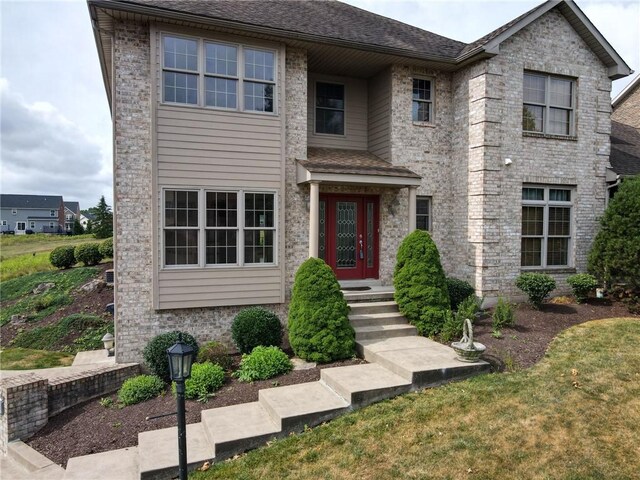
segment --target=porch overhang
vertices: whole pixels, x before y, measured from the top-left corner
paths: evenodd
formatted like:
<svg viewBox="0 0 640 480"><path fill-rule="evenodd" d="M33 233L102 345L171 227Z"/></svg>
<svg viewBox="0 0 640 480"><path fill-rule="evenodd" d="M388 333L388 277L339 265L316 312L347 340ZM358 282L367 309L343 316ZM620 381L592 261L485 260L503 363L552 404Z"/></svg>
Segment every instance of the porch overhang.
<svg viewBox="0 0 640 480"><path fill-rule="evenodd" d="M421 177L407 168L390 164L382 159L367 151L318 148L308 148L308 159L297 159L297 184L316 183L340 185L382 186L395 188L418 187L421 183Z"/></svg>

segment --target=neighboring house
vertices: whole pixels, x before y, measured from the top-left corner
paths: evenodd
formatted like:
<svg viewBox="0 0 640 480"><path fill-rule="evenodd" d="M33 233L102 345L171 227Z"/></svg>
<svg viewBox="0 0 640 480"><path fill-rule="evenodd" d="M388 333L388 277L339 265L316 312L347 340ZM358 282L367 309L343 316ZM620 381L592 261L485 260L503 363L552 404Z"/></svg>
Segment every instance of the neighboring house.
<svg viewBox="0 0 640 480"><path fill-rule="evenodd" d="M85 230L90 222L94 222L96 217L92 214L87 212L88 213L81 213L79 218L80 222L80 223Z"/></svg>
<svg viewBox="0 0 640 480"><path fill-rule="evenodd" d="M68 202L64 201L65 213L65 230L68 232L72 232L73 230L74 223L76 219L80 220L80 211L79 202Z"/></svg>
<svg viewBox="0 0 640 480"><path fill-rule="evenodd" d="M202 339L228 339L232 319L245 305L265 305L285 319L295 271L309 255L324 258L341 280L375 279L390 286L399 242L414 228L428 228L439 247L446 274L470 281L480 296L518 295L513 282L522 271L548 272L565 288L565 276L585 269L588 251L605 204L609 152L611 80L630 75L630 69L574 2L546 2L470 45L456 41L338 2L269 1L88 0L114 125L115 153L114 171L117 361L139 361L144 345L159 332L180 328Z"/></svg>
<svg viewBox="0 0 640 480"><path fill-rule="evenodd" d="M611 151L610 160L611 168L607 173L607 178L610 184L609 189L611 197L617 190L618 183L625 177L640 175L640 73L629 85L617 95L612 102L611 129Z"/></svg>
<svg viewBox="0 0 640 480"><path fill-rule="evenodd" d="M37 233L63 233L64 217L64 205L62 196L43 195L0 194L0 227L3 232L12 231L16 234L23 234L28 230Z"/></svg>

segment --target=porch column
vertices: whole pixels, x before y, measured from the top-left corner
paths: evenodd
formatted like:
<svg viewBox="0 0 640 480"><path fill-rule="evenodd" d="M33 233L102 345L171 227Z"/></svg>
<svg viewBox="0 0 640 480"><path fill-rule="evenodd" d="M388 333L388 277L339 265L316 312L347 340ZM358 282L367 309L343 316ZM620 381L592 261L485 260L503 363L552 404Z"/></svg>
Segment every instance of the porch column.
<svg viewBox="0 0 640 480"><path fill-rule="evenodd" d="M416 208L417 186L408 186L408 196L409 206L408 210L409 214L409 233L413 232L416 228Z"/></svg>
<svg viewBox="0 0 640 480"><path fill-rule="evenodd" d="M319 182L310 182L310 197L309 226L309 257L318 257L319 224Z"/></svg>

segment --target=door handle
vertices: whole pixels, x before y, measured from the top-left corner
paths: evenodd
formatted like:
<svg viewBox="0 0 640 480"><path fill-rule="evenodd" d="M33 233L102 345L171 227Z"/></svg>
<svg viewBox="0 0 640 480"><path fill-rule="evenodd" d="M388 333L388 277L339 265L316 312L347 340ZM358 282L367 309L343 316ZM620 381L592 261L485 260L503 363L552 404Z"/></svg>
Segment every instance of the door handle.
<svg viewBox="0 0 640 480"><path fill-rule="evenodd" d="M359 241L360 249L359 257L362 261L364 259L363 242L363 241L361 238Z"/></svg>

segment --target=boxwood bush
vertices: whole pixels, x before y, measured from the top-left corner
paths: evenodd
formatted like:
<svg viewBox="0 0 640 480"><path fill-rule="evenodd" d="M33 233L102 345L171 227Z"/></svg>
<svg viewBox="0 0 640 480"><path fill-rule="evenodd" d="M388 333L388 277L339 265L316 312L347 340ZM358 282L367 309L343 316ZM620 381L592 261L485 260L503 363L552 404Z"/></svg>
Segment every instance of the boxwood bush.
<svg viewBox="0 0 640 480"><path fill-rule="evenodd" d="M143 351L143 359L148 369L155 375L168 383L170 381L169 362L168 364L167 350L180 339L184 343L188 344L194 348L194 358L197 358L198 352L198 345L194 337L187 333L178 331L172 331L155 336L146 346Z"/></svg>
<svg viewBox="0 0 640 480"><path fill-rule="evenodd" d="M323 260L316 258L309 258L299 268L295 276L292 296L289 308L288 324L289 328L289 342L296 355L306 360L316 362L325 362L352 357L355 353L355 333L348 320L349 309L333 271Z"/></svg>
<svg viewBox="0 0 640 480"><path fill-rule="evenodd" d="M529 301L534 308L539 309L543 302L550 292L556 288L556 282L552 277L546 274L536 273L523 273L516 278L516 287L523 291L528 295Z"/></svg>
<svg viewBox="0 0 640 480"><path fill-rule="evenodd" d="M287 355L282 350L277 347L271 346L259 346L254 348L250 354L244 354L241 361L239 370L235 374L240 381L250 382L258 380L265 380L288 372L292 370L293 366Z"/></svg>
<svg viewBox="0 0 640 480"><path fill-rule="evenodd" d="M470 296L475 294L475 289L466 281L451 277L447 277L446 280L447 288L450 299L451 310L456 311L461 303Z"/></svg>
<svg viewBox="0 0 640 480"><path fill-rule="evenodd" d="M567 283L572 287L573 293L578 303L582 303L586 301L590 292L597 287L598 283L596 279L593 275L583 273L569 276L567 279Z"/></svg>
<svg viewBox="0 0 640 480"><path fill-rule="evenodd" d="M82 262L86 266L91 266L96 265L104 258L100 252L99 245L94 243L84 243L76 246L74 252L75 257L78 262Z"/></svg>
<svg viewBox="0 0 640 480"><path fill-rule="evenodd" d="M62 269L67 269L75 265L76 261L75 253L74 252L75 248L72 246L61 246L56 248L50 253L49 258L50 262L54 267Z"/></svg>
<svg viewBox="0 0 640 480"><path fill-rule="evenodd" d="M278 317L272 312L260 307L252 307L240 311L235 317L231 328L232 338L236 346L241 353L249 353L257 346L280 346L282 341L283 331L281 323Z"/></svg>
<svg viewBox="0 0 640 480"><path fill-rule="evenodd" d="M210 362L221 366L224 370L228 370L233 366L233 362L228 350L227 346L220 342L216 341L210 341L200 346L197 358L198 363Z"/></svg>
<svg viewBox="0 0 640 480"><path fill-rule="evenodd" d="M113 238L111 237L112 238L108 238L99 244L99 250L103 257L104 258L113 258Z"/></svg>
<svg viewBox="0 0 640 480"><path fill-rule="evenodd" d="M118 398L121 403L125 405L133 405L156 397L164 390L164 382L158 377L151 375L139 375L126 380L118 392Z"/></svg>
<svg viewBox="0 0 640 480"><path fill-rule="evenodd" d="M221 366L210 362L194 363L192 367L191 377L185 381L185 398L190 399L196 399L200 401L205 401L217 390L224 384L224 371ZM175 395L176 389L175 382L172 383L172 391Z"/></svg>
<svg viewBox="0 0 640 480"><path fill-rule="evenodd" d="M450 313L450 301L445 276L440 261L438 249L427 232L420 230L415 230L404 239L398 251L394 276L395 298L400 310L421 335L432 336L440 332Z"/></svg>

